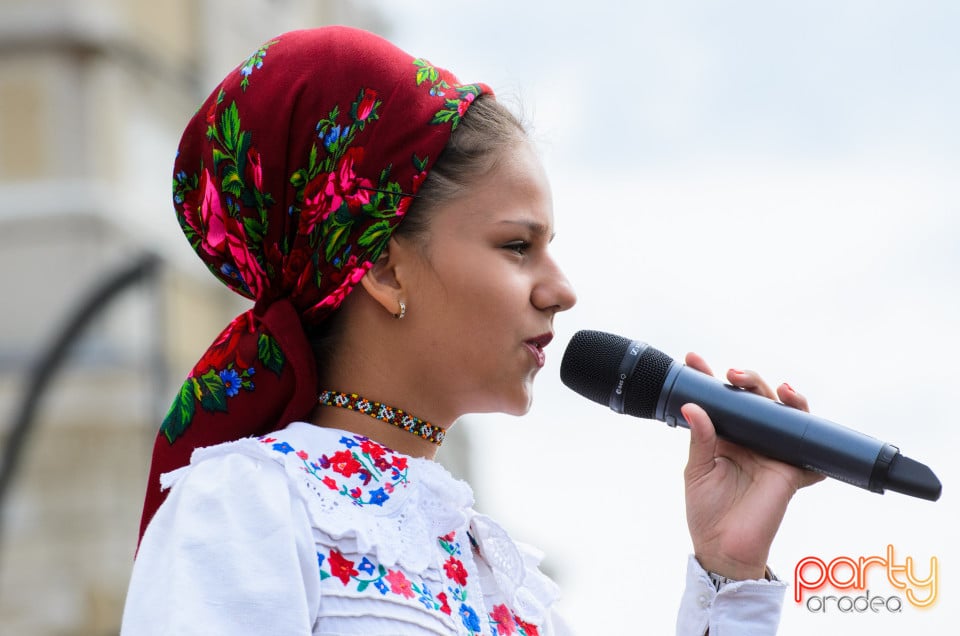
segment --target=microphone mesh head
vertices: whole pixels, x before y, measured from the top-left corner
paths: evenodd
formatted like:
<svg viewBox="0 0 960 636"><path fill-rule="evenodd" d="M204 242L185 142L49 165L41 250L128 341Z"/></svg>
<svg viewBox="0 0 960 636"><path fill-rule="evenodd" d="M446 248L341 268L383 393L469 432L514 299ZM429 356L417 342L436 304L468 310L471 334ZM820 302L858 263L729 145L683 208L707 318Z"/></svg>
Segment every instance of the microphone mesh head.
<svg viewBox="0 0 960 636"><path fill-rule="evenodd" d="M617 385L620 362L630 343L628 339L612 334L597 331L583 330L577 332L569 342L562 360L560 373L562 382L571 389L589 399L604 405L608 405L611 391Z"/></svg>
<svg viewBox="0 0 960 636"><path fill-rule="evenodd" d="M624 413L641 418L653 419L662 389L673 361L670 357L649 345L641 355L625 390Z"/></svg>
<svg viewBox="0 0 960 636"><path fill-rule="evenodd" d="M569 388L595 402L609 406L611 394L619 383L620 366L632 341L620 336L598 331L582 330L575 334L568 345L561 364L561 380ZM642 353L634 370L624 385L624 413L643 418L653 418L660 393L673 360L655 348L647 346L646 350Z"/></svg>

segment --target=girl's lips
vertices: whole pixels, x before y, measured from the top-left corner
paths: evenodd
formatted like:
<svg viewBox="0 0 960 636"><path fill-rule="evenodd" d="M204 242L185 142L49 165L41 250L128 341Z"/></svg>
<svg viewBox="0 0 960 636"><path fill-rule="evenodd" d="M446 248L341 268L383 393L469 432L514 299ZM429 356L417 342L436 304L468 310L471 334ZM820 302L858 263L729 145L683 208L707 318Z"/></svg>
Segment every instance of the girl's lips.
<svg viewBox="0 0 960 636"><path fill-rule="evenodd" d="M543 367L545 363L545 356L544 347L548 345L553 337L552 333L545 333L530 339L524 343L533 355L539 368Z"/></svg>
<svg viewBox="0 0 960 636"><path fill-rule="evenodd" d="M524 344L533 355L537 364L538 368L542 368L545 363L545 354L541 346L535 342L531 341L524 342Z"/></svg>

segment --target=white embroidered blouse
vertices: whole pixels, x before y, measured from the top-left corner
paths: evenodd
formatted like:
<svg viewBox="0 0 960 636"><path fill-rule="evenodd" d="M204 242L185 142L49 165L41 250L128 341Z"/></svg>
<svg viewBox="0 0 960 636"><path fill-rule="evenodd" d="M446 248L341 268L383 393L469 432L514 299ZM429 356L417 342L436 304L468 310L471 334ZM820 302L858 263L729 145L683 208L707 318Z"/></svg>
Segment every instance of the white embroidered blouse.
<svg viewBox="0 0 960 636"><path fill-rule="evenodd" d="M541 554L513 540L492 519L473 510L473 491L435 462L398 454L365 437L296 422L272 435L196 450L190 465L163 476L161 485L172 490L144 534L133 569L122 623L122 635L259 635L390 636L407 635L563 636L571 633L554 608L559 588L537 568ZM738 582L717 590L692 556L677 626L678 634L731 633L774 634L785 587L779 582Z"/></svg>

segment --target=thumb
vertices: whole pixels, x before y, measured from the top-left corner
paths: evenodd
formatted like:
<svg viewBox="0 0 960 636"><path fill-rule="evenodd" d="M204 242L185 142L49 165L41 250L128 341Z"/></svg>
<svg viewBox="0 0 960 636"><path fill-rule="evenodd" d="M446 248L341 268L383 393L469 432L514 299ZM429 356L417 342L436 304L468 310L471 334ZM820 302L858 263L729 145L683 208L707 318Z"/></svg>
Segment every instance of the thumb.
<svg viewBox="0 0 960 636"><path fill-rule="evenodd" d="M711 471L715 466L716 448L718 439L712 422L706 412L699 406L690 402L681 407L681 412L690 427L690 446L686 473L688 479L695 480Z"/></svg>

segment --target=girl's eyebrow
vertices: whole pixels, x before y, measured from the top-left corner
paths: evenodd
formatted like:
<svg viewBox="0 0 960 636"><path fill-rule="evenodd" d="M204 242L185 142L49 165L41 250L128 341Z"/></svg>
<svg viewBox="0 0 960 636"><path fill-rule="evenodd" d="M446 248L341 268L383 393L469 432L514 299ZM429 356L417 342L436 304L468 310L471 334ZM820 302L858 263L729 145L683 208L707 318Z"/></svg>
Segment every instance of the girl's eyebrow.
<svg viewBox="0 0 960 636"><path fill-rule="evenodd" d="M536 221L521 219L504 219L498 223L505 224L519 225L528 229L535 234L547 236L549 241L551 241L555 238L556 234L555 232L551 232L548 226Z"/></svg>

